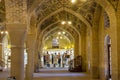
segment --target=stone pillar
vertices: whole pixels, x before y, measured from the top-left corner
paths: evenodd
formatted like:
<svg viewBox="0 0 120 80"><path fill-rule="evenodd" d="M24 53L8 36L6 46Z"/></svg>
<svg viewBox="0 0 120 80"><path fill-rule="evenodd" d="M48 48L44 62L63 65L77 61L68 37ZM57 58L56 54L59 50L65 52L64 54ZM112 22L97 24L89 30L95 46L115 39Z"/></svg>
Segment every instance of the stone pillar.
<svg viewBox="0 0 120 80"><path fill-rule="evenodd" d="M0 46L0 61L2 61L2 46Z"/></svg>
<svg viewBox="0 0 120 80"><path fill-rule="evenodd" d="M38 49L39 45L38 42L39 40L40 39L36 40L35 45L35 46L34 50L35 48L34 53L34 72L38 72L38 70L37 70L39 67L39 56L38 58L39 49L38 51L39 47Z"/></svg>
<svg viewBox="0 0 120 80"><path fill-rule="evenodd" d="M39 62L40 68L43 67L44 67L44 61L41 61L41 57L44 57L43 48L44 47L41 40L39 38L39 49L38 49L40 56L40 61L39 59L40 64Z"/></svg>
<svg viewBox="0 0 120 80"><path fill-rule="evenodd" d="M15 76L16 78L16 80L24 80L24 43L26 35L26 31L27 33L26 29L26 25L25 24L21 24L17 23L19 24L7 24L6 27L7 25L7 30L8 30L11 42L11 46L12 44L11 49L11 69L10 74L11 72L10 76Z"/></svg>
<svg viewBox="0 0 120 80"><path fill-rule="evenodd" d="M39 39L38 45L39 43L38 54L39 64L39 68L43 67L42 63L43 64L42 60L41 62L41 58L43 55L43 45L41 45L41 41Z"/></svg>
<svg viewBox="0 0 120 80"><path fill-rule="evenodd" d="M75 37L74 50L74 57L77 57L79 54L79 37Z"/></svg>
<svg viewBox="0 0 120 80"><path fill-rule="evenodd" d="M2 59L2 45L0 45L0 62ZM1 44L2 42L2 38L0 34L0 39L1 37L0 42Z"/></svg>
<svg viewBox="0 0 120 80"><path fill-rule="evenodd" d="M106 67L105 63L106 65L106 61L105 61L107 53L106 55L105 50L105 38L106 34L105 33L104 20L104 15L103 10L100 17L99 27L100 25L99 30L99 54L100 52L99 56L100 64L99 63L100 73L99 71L100 75L100 80L106 80L105 65ZM97 12L98 12L98 11L97 10ZM100 12L99 11L99 13L100 13Z"/></svg>
<svg viewBox="0 0 120 80"><path fill-rule="evenodd" d="M120 80L120 0L119 3L117 13L117 25L118 23L117 28L117 42L118 40L117 44L117 48L118 60L118 80Z"/></svg>
<svg viewBox="0 0 120 80"><path fill-rule="evenodd" d="M27 20L28 22L27 18L28 20L27 13L27 0L5 0L5 4L6 16L6 26L9 33L10 39L11 39L11 43L13 46L11 48L11 76L15 76L16 78L16 80L24 80L24 43L26 35L27 30L26 32L27 25L26 24L28 23Z"/></svg>
<svg viewBox="0 0 120 80"><path fill-rule="evenodd" d="M34 34L30 34L27 36L27 40L26 44L27 48L28 58L26 69L26 79L29 80L33 80L34 66L34 55L35 41L35 35Z"/></svg>
<svg viewBox="0 0 120 80"><path fill-rule="evenodd" d="M96 26L97 27L93 27L92 30L92 35L91 39L92 37L91 41L92 39L91 44L91 48L92 46L91 51L91 76L94 78L99 78L99 40L98 36L99 38L98 33L98 27Z"/></svg>
<svg viewBox="0 0 120 80"><path fill-rule="evenodd" d="M81 50L82 62L82 71L85 72L86 70L86 31L85 30L81 32Z"/></svg>

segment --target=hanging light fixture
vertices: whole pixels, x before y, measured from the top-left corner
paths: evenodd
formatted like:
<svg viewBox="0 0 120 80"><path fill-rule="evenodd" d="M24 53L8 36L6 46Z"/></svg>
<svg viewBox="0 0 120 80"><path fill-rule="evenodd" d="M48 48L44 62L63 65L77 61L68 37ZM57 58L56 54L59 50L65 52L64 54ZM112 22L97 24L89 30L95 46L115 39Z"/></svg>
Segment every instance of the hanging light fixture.
<svg viewBox="0 0 120 80"><path fill-rule="evenodd" d="M8 31L1 31L1 34L8 34Z"/></svg>
<svg viewBox="0 0 120 80"><path fill-rule="evenodd" d="M3 34L8 34L8 30L7 32L6 27L2 26L1 28L1 32L0 33Z"/></svg>
<svg viewBox="0 0 120 80"><path fill-rule="evenodd" d="M65 25L71 25L73 23L69 20L68 19L68 15L66 11L64 14L65 15L66 15L64 19L66 20L61 21L61 24L63 25L67 24Z"/></svg>
<svg viewBox="0 0 120 80"><path fill-rule="evenodd" d="M56 39L59 39L59 37L56 37Z"/></svg>
<svg viewBox="0 0 120 80"><path fill-rule="evenodd" d="M2 34L5 32L1 31L1 35Z"/></svg>
<svg viewBox="0 0 120 80"><path fill-rule="evenodd" d="M63 25L67 22L64 21L62 21L61 24Z"/></svg>
<svg viewBox="0 0 120 80"><path fill-rule="evenodd" d="M71 0L71 3L75 3L77 1L75 0Z"/></svg>
<svg viewBox="0 0 120 80"><path fill-rule="evenodd" d="M62 39L62 36L60 36L60 39Z"/></svg>
<svg viewBox="0 0 120 80"><path fill-rule="evenodd" d="M73 23L70 21L68 21L69 26L71 24Z"/></svg>
<svg viewBox="0 0 120 80"><path fill-rule="evenodd" d="M61 33L62 32L58 32L59 36Z"/></svg>
<svg viewBox="0 0 120 80"><path fill-rule="evenodd" d="M65 34L65 32L61 32L64 34Z"/></svg>
<svg viewBox="0 0 120 80"><path fill-rule="evenodd" d="M5 31L6 34L8 34L8 31Z"/></svg>

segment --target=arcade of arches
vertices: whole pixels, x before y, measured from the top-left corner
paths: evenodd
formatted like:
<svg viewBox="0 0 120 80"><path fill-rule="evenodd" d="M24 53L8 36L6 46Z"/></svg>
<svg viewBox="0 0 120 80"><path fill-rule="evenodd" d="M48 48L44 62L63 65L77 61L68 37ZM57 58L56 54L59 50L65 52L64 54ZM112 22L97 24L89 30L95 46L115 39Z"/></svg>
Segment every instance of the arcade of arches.
<svg viewBox="0 0 120 80"><path fill-rule="evenodd" d="M34 75L35 73L40 74L41 69L64 69L73 69L74 72L80 69L79 73L84 73L89 75L92 79L103 80L120 80L120 0L0 0L0 57L0 70L1 70L0 74L4 73L6 70L9 74L9 76L14 76L18 80L35 80ZM65 54L65 59L63 58ZM77 66L79 68L74 68ZM38 78L39 80L43 80ZM55 60L56 57L56 62Z"/></svg>

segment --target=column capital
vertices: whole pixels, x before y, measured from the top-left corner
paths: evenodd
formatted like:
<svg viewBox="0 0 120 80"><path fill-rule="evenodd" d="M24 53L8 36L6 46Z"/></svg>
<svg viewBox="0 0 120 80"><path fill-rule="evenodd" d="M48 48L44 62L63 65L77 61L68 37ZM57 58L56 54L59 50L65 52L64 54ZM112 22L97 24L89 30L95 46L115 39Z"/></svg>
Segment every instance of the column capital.
<svg viewBox="0 0 120 80"><path fill-rule="evenodd" d="M27 25L25 24L21 24L17 23L19 24L15 23L17 24L6 24L7 30L8 30L11 42L12 45L22 46L21 45L23 46L27 33Z"/></svg>
<svg viewBox="0 0 120 80"><path fill-rule="evenodd" d="M15 24L6 24L6 27L8 31L21 31L26 30L27 32L27 24L17 23L13 23Z"/></svg>

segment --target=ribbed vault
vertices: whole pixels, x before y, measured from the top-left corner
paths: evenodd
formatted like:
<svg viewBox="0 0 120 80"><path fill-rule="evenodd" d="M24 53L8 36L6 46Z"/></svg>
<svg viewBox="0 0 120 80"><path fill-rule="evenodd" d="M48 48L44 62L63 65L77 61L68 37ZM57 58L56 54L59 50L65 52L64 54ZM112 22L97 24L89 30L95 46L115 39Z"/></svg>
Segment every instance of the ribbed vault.
<svg viewBox="0 0 120 80"><path fill-rule="evenodd" d="M57 24L61 25L61 22L64 21L70 21L73 23L71 24L75 26L73 27L75 27L79 30L80 30L80 26L82 26L83 22L82 24L81 20L78 19L78 18L71 14L65 11L61 11L61 12L55 15L50 17L44 21L41 25L40 30L44 30L43 29L47 27L45 26L47 26L54 23L59 21L59 23ZM68 24L67 23L67 25L68 25ZM79 26L78 27L78 25L79 25ZM79 32L80 32L81 31L79 31Z"/></svg>
<svg viewBox="0 0 120 80"><path fill-rule="evenodd" d="M55 37L56 35L56 33L61 32L65 31L63 32L68 33L63 35L66 36L69 40L73 42L76 37L78 37L78 35L75 30L73 30L71 27L69 31L67 28L65 29L58 27L56 27L48 31L47 30L43 33L47 33L43 35L43 38L46 39L47 37L52 35L53 37L55 33ZM74 33L77 35L74 35L72 31L74 31ZM51 27L52 27L52 26L51 25ZM70 32L70 30L71 30L71 31Z"/></svg>
<svg viewBox="0 0 120 80"><path fill-rule="evenodd" d="M42 41L44 41L41 43L44 43L44 46L50 46L47 48L51 48L52 45L51 44L53 39L55 39L59 40L59 48L63 48L62 49L66 46L72 46L70 45L74 44L74 37L71 35L72 34L67 31L57 27L50 30L50 31L45 34ZM64 33L63 34L63 32L64 32ZM61 34L58 34L59 33Z"/></svg>
<svg viewBox="0 0 120 80"><path fill-rule="evenodd" d="M92 24L92 20L94 12L96 7L96 2L95 4L94 0L87 0L86 2L79 0L75 5L70 2L70 0L52 0L48 1L50 0L44 0L46 1L43 0L36 9L35 12L38 18L38 21L40 21L50 14L57 10L61 8L67 8L72 10L76 12L77 13L81 14L85 19L86 17L86 20Z"/></svg>

